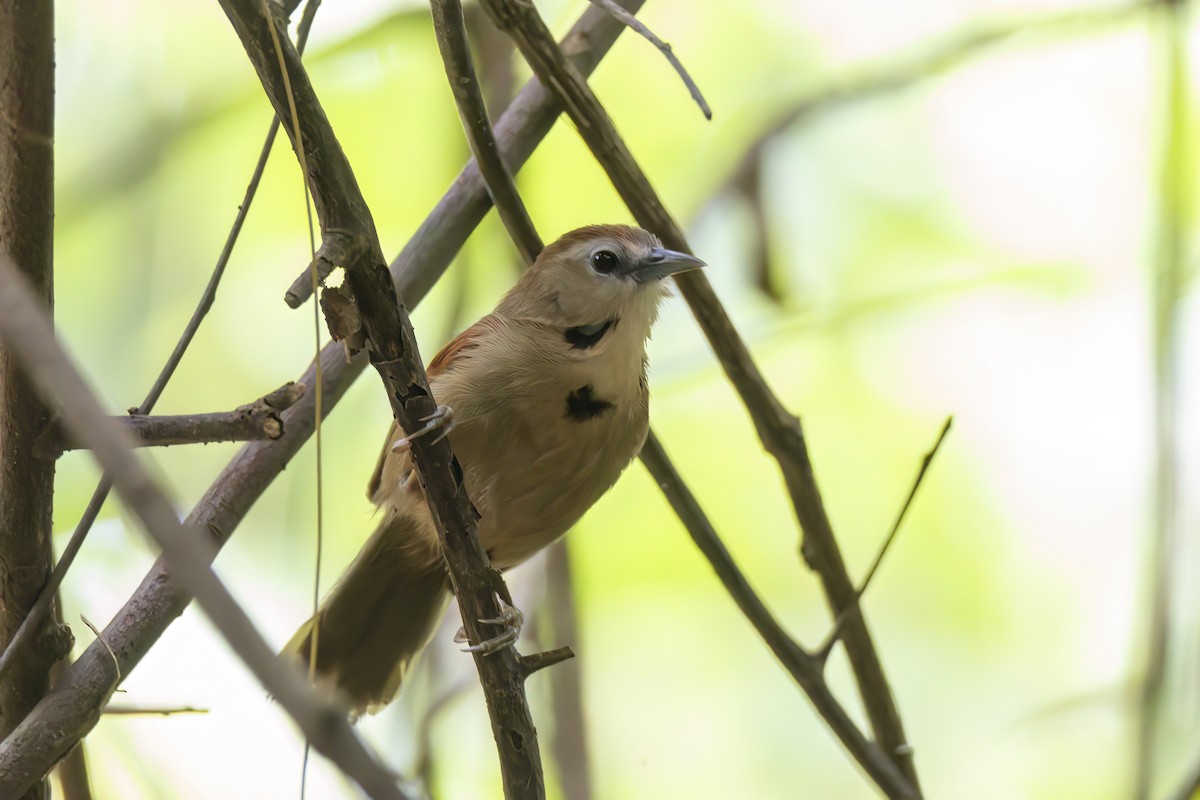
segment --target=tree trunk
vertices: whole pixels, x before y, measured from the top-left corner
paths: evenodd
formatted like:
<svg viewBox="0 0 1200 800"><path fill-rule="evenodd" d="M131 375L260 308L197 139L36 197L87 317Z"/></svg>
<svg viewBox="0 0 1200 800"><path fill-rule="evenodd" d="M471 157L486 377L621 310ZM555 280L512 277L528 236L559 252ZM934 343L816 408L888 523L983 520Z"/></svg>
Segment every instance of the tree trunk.
<svg viewBox="0 0 1200 800"><path fill-rule="evenodd" d="M9 253L49 306L53 296L53 145L54 91L53 3L49 0L0 0L0 249ZM49 422L51 411L39 398L9 352L0 347L0 648L7 645L48 578L52 556L51 543L54 461L34 458L33 441ZM7 736L47 691L51 665L64 654L67 639L50 620L0 684L0 738ZM35 798L47 795L44 783L25 796Z"/></svg>

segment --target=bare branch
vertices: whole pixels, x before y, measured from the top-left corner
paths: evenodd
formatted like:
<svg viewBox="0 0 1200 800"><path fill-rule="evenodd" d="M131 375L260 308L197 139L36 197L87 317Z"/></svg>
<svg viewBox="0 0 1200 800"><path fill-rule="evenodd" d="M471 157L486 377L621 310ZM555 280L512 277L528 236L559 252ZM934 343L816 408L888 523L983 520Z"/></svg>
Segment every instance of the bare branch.
<svg viewBox="0 0 1200 800"><path fill-rule="evenodd" d="M664 56L675 70L684 83L693 99L698 105L707 119L712 120L712 111L697 85L675 54L671 46L664 42L632 14L612 0L589 0L595 5L599 6L653 44Z"/></svg>
<svg viewBox="0 0 1200 800"><path fill-rule="evenodd" d="M55 77L54 10L53 3L0 2L0 251L18 259L41 300L52 307L54 294L54 115ZM55 464L33 456L31 445L50 420L52 411L39 395L17 357L6 347L0 347L0 647L12 642L51 570ZM9 734L50 689L51 666L71 652L71 633L44 614L30 633L36 642L0 685L0 738ZM49 796L49 786L38 786L23 800L38 800ZM4 796L19 800L24 791Z"/></svg>
<svg viewBox="0 0 1200 800"><path fill-rule="evenodd" d="M950 429L953 421L953 416L947 418L933 446L924 456L917 475L891 530L885 539L862 582L857 590L852 604L841 611L835 619L831 630L822 646L815 652L815 656L824 664L835 643L839 640L844 623L849 614L850 610L858 607L862 598L872 581L886 553L890 548L912 503L928 469Z"/></svg>
<svg viewBox="0 0 1200 800"><path fill-rule="evenodd" d="M696 499L671 463L655 434L651 432L640 455L642 461L728 592L777 658L807 695L817 711L854 758L890 798L915 798L919 794L879 746L866 738L834 697L826 684L821 664L790 637L766 607L738 568Z"/></svg>
<svg viewBox="0 0 1200 800"><path fill-rule="evenodd" d="M256 193L279 127L278 118L273 118L244 196L213 271L192 315L174 348L135 414L150 414L198 331L199 327L214 303L217 290ZM0 676L4 675L7 668L32 638L32 633L39 629L49 610L52 602L108 497L112 485L108 476L103 474L76 527L30 611L0 656ZM298 30L298 51L303 52L320 0L311 0L306 5Z"/></svg>
<svg viewBox="0 0 1200 800"><path fill-rule="evenodd" d="M583 705L581 666L571 669L555 670L549 674L553 723L550 745L565 800L589 800L592 794L592 782L588 755L586 715ZM546 590L543 604L550 630L557 641L578 642L577 607L572 576L571 553L565 538L548 547L545 558Z"/></svg>
<svg viewBox="0 0 1200 800"><path fill-rule="evenodd" d="M315 265L325 275L336 265L345 268L345 284L325 292L354 302L367 341L370 361L383 382L397 423L403 430L416 430L437 411L407 311L399 304L392 279L385 266L372 215L299 57L278 29L282 26L265 5L249 0L219 0L278 115L298 119L299 130L286 129L301 160L321 225L322 239ZM490 566L474 528L477 514L469 499L462 470L452 454L448 438L424 437L412 441L411 455L442 546L442 552L470 641L481 641L501 634L500 625L480 621L501 616L493 598L509 594L499 573ZM524 688L525 669L514 647L487 655L475 654L501 765L506 797L544 797L539 747ZM348 341L361 336L331 325L331 331Z"/></svg>
<svg viewBox="0 0 1200 800"><path fill-rule="evenodd" d="M113 704L109 704L104 708L102 714L110 716L169 716L185 714L208 714L210 710L202 708L195 708L190 706L157 708L153 707L142 707Z"/></svg>
<svg viewBox="0 0 1200 800"><path fill-rule="evenodd" d="M519 659L520 666L524 677L528 677L536 672L575 657L573 650L569 647L563 647L552 650L528 655L522 655Z"/></svg>
<svg viewBox="0 0 1200 800"><path fill-rule="evenodd" d="M48 319L28 285L7 255L0 257L0 334L19 358L42 394L60 401L65 427L88 447L109 472L123 500L161 547L172 571L172 578L194 595L215 626L273 696L290 713L312 743L375 798L404 798L391 776L354 734L344 710L326 700L308 685L296 666L277 658L209 566L216 550L208 539L181 525L170 502L131 451L129 434L105 415L92 393L61 350ZM18 797L42 776L0 772L0 796Z"/></svg>
<svg viewBox="0 0 1200 800"><path fill-rule="evenodd" d="M764 447L777 459L804 534L802 549L808 564L819 574L834 615L852 603L854 591L819 492L799 420L788 413L770 389L702 270L675 276L678 286L726 373L750 413ZM580 134L641 226L657 234L671 249L690 251L681 229L667 211L584 78L566 61L533 4L514 0L483 0L483 7L500 28L510 34L537 76L556 91ZM876 737L913 785L918 781L901 719L865 619L858 610L848 620L845 639L851 665Z"/></svg>
<svg viewBox="0 0 1200 800"><path fill-rule="evenodd" d="M43 774L95 725L112 692L112 666L105 648L94 642L72 665L61 690L44 697L13 734L0 744L0 773ZM312 435L314 422L312 391L284 414L286 433L281 439L246 444L219 475L188 517L188 524L211 531L217 548L227 541L250 508ZM484 184L475 163L470 161L391 266L398 293L413 307L425 296L491 206ZM165 561L161 557L103 632L118 659L122 673L128 675L190 601L190 594L171 581ZM548 132L560 111L551 94L536 80L530 80L496 126L497 142L507 164L522 164ZM563 42L577 68L590 74L624 28L600 11L589 6ZM332 343L321 351L326 415L365 368L365 358L346 363L340 344ZM315 371L311 365L297 381L314 387ZM631 0L629 8L640 6L640 0Z"/></svg>
<svg viewBox="0 0 1200 800"><path fill-rule="evenodd" d="M487 185L489 194L510 237L527 264L531 264L542 248L542 242L519 195L512 177L500 157L470 53L460 0L431 0L434 28L449 82L469 145Z"/></svg>
<svg viewBox="0 0 1200 800"><path fill-rule="evenodd" d="M295 403L306 389L303 385L289 382L287 386L253 402L239 407L233 411L186 415L147 416L138 414L113 418L136 436L135 447L189 444L277 439L285 433L279 412ZM78 449L81 445L64 434L57 422L34 442L34 452L41 458L58 458L66 451Z"/></svg>

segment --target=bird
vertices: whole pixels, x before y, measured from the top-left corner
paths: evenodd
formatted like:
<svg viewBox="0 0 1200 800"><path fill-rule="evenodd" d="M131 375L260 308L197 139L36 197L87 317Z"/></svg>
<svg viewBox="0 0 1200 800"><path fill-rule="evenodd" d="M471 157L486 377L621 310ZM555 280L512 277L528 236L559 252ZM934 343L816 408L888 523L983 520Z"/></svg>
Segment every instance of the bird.
<svg viewBox="0 0 1200 800"><path fill-rule="evenodd" d="M367 489L380 513L380 523L319 607L283 649L309 666L313 631L318 633L315 670L319 683L337 688L355 716L380 710L400 692L406 674L435 631L451 593L438 537L408 450L412 439L435 431L447 436L462 469L468 494L479 515L477 533L492 566L502 571L515 567L564 535L613 484L640 450L648 434L647 344L671 276L707 265L690 254L664 248L656 236L638 227L608 224L573 229L546 247L491 312L452 339L430 362L426 373L439 410L419 430L408 433L393 422ZM514 633L466 649L487 651L515 640L520 613L501 604Z"/></svg>

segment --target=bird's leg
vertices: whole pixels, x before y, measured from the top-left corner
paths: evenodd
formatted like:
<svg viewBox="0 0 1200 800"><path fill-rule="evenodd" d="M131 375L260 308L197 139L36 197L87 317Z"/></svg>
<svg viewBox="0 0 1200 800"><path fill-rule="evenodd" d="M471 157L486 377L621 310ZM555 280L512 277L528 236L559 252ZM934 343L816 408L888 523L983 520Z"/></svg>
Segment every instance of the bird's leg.
<svg viewBox="0 0 1200 800"><path fill-rule="evenodd" d="M505 625L505 631L497 636L469 646L462 649L463 652L476 653L487 655L497 652L508 646L512 646L518 639L524 620L524 614L518 609L508 604L498 593L493 593L499 612L499 616L495 618L480 618L479 623ZM464 643L469 641L465 628L460 628L453 640L458 643Z"/></svg>
<svg viewBox="0 0 1200 800"><path fill-rule="evenodd" d="M421 418L421 422L426 423L422 428L395 441L391 448L392 452L405 452L411 448L412 441L431 432L440 430L439 434L433 441L434 445L447 436L455 428L455 424L452 407L446 405L438 405L436 410L428 416Z"/></svg>

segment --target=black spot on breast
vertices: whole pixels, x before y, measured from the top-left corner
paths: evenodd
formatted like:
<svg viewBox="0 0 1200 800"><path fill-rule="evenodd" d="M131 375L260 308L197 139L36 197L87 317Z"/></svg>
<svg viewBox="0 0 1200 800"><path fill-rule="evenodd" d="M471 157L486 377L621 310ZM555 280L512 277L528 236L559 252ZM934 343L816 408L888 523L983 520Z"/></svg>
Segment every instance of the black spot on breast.
<svg viewBox="0 0 1200 800"><path fill-rule="evenodd" d="M597 418L610 409L615 408L613 404L597 397L591 385L585 385L570 393L566 400L566 418L578 422L584 422Z"/></svg>
<svg viewBox="0 0 1200 800"><path fill-rule="evenodd" d="M565 340L573 349L582 350L587 350L598 344L608 331L615 327L617 319L610 319L600 323L566 329L564 333Z"/></svg>

